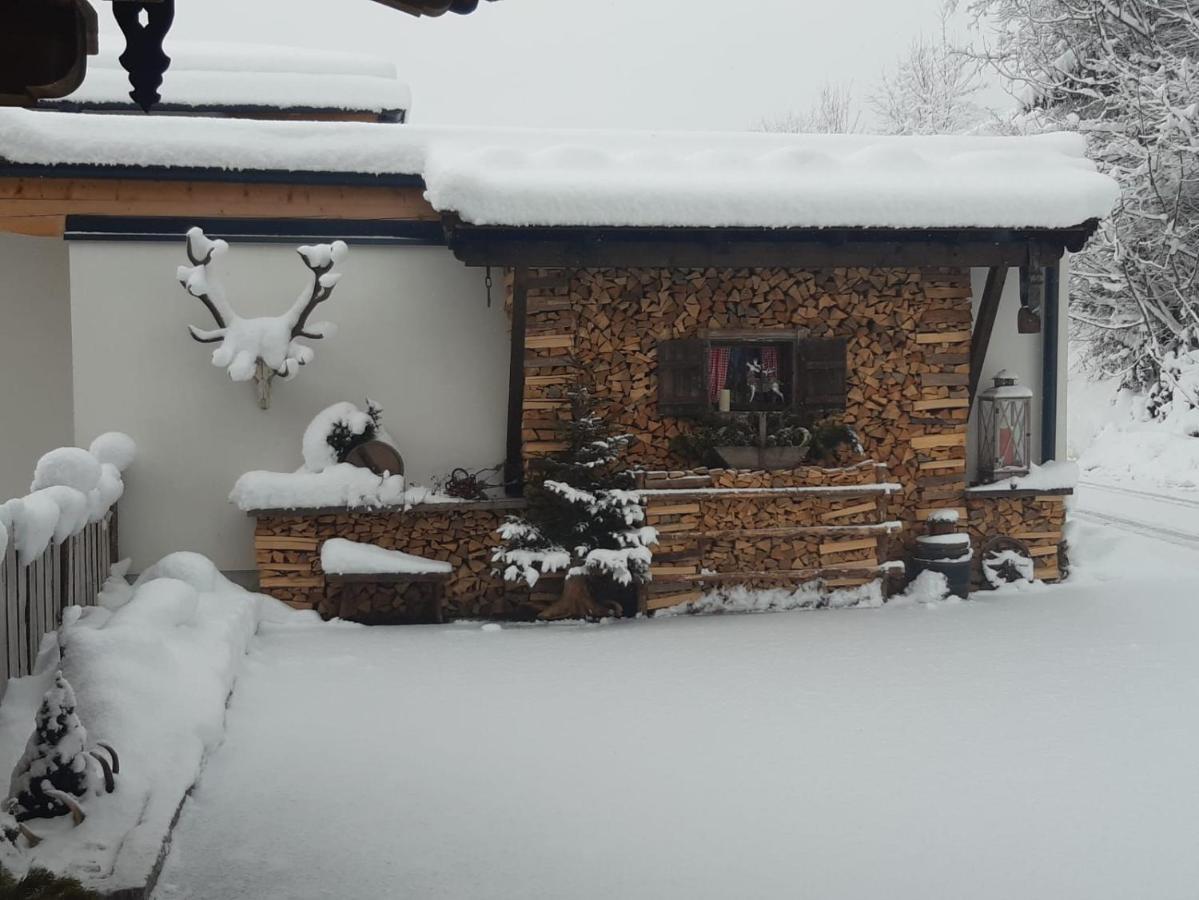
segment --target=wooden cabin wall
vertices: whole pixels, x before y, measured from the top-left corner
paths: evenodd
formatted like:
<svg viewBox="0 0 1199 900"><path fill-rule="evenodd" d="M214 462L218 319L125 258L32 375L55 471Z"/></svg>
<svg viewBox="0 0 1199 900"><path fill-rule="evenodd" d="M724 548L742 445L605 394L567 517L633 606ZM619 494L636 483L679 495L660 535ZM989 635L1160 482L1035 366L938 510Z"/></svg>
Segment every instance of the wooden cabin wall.
<svg viewBox="0 0 1199 900"><path fill-rule="evenodd" d="M564 394L574 384L588 385L608 419L637 437L629 453L634 464L651 468L685 468L685 462L671 456L670 440L690 427L688 420L658 416L656 405L657 346L661 340L696 336L701 329L797 328L816 338L845 338L848 343L848 378L845 420L856 428L870 457L889 466L887 479L903 485L892 506L906 522L922 521L933 508L958 507L963 519L968 411L967 384L971 323L971 281L967 269L652 269L529 269L522 443L526 462L560 447L560 423L570 416Z"/></svg>

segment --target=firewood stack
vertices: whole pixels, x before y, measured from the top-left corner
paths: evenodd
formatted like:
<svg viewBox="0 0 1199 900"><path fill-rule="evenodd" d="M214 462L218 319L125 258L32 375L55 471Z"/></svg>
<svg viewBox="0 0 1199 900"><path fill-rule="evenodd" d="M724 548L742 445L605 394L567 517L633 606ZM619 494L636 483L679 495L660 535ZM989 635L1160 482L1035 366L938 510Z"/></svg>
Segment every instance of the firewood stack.
<svg viewBox="0 0 1199 900"><path fill-rule="evenodd" d="M868 463L841 469L806 467L783 471L758 471L709 469L644 472L639 476L649 524L660 533L652 565L653 581L643 588L642 609L649 612L694 600L713 587L735 585L758 588L794 588L817 580L827 590L858 586L884 577L891 536L900 526L886 519L888 493L899 486L879 482L880 465Z"/></svg>
<svg viewBox="0 0 1199 900"><path fill-rule="evenodd" d="M932 509L962 505L969 405L967 394L971 321L971 284L968 270L839 268L821 270L771 269L532 269L527 276L528 309L522 434L526 462L562 447L560 425L568 416L567 389L585 383L597 398L599 411L636 438L629 457L644 467L681 470L686 462L672 457L669 441L692 426L689 420L659 416L656 407L657 345L664 339L695 336L703 329L795 328L811 338L845 338L848 342L848 386L844 419L858 431L868 457L885 464L902 491L893 504L897 517L910 524L923 520Z"/></svg>
<svg viewBox="0 0 1199 900"><path fill-rule="evenodd" d="M337 615L341 597L332 597L320 567L320 545L329 538L339 537L401 551L425 558L450 562L455 569L446 587L446 617L510 617L510 598L503 582L491 573L491 552L499 543L498 527L506 516L522 504L518 501L480 501L455 504L430 504L405 510L368 510L258 511L255 539L261 590L299 609L316 609L326 616ZM379 612L395 613L390 598ZM412 599L423 604L426 598L416 589ZM368 619L369 610L355 610ZM424 616L424 605L417 611Z"/></svg>
<svg viewBox="0 0 1199 900"><path fill-rule="evenodd" d="M1066 492L1056 493L1002 490L988 491L973 490L966 493L969 515L969 531L975 547L980 548L988 538L998 535L1014 538L1027 546L1035 566L1034 577L1046 581L1056 581L1065 576L1063 531L1066 512ZM976 553L973 562L973 576L976 585L982 585L981 554Z"/></svg>

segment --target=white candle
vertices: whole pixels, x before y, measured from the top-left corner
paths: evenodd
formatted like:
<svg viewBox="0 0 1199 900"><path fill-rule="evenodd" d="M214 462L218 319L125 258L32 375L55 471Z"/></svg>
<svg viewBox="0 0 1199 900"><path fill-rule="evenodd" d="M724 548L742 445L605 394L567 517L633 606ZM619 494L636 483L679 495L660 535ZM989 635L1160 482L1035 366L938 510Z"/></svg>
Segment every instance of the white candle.
<svg viewBox="0 0 1199 900"><path fill-rule="evenodd" d="M719 401L719 411L725 413L730 412L731 408L731 389L721 389Z"/></svg>

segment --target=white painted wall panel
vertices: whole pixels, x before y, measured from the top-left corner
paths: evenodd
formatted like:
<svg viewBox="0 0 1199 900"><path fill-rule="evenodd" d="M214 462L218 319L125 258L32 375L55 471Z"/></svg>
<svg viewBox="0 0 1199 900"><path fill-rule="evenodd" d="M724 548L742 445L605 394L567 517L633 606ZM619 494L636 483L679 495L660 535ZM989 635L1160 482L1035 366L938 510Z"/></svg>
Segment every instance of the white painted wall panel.
<svg viewBox="0 0 1199 900"><path fill-rule="evenodd" d="M301 465L300 437L311 416L332 402L372 397L384 406L386 423L404 458L411 481L425 483L457 466L482 467L500 463L504 454L507 391L508 327L499 289L491 309L486 308L482 270L463 267L445 248L357 246L342 267L344 278L317 318L338 322L337 336L313 343L317 358L291 382L276 381L271 409L258 410L252 384L236 384L209 362L212 348L191 341L185 325L213 326L204 309L175 283L174 270L183 259L183 241L159 244L83 242L70 243L71 313L75 336L75 428L80 442L113 427L133 434L142 449L140 460L128 474L128 492L121 509L122 553L133 556L135 572L173 549L192 549L211 556L223 570L252 569L251 521L226 501L237 475L249 469L293 470ZM287 308L306 281L307 273L289 245L233 245L220 272L233 305L244 315L272 314Z"/></svg>
<svg viewBox="0 0 1199 900"><path fill-rule="evenodd" d="M37 459L47 450L72 443L72 376L68 255L67 247L61 240L0 234L0 365L0 501L27 493Z"/></svg>
<svg viewBox="0 0 1199 900"><path fill-rule="evenodd" d="M1033 390L1031 447L1033 461L1040 461L1042 397L1043 334L1019 334L1016 321L1019 304L1019 269L1012 268L1008 273L979 386L980 391L992 385L994 375L1004 368L1014 373ZM1066 388L1068 269L1068 259L1063 259L1059 275L1059 367L1057 391L1057 456L1062 459L1065 454ZM969 433L968 476L973 481L977 470L977 414L972 410ZM972 269L973 308L975 320L987 273L985 268Z"/></svg>

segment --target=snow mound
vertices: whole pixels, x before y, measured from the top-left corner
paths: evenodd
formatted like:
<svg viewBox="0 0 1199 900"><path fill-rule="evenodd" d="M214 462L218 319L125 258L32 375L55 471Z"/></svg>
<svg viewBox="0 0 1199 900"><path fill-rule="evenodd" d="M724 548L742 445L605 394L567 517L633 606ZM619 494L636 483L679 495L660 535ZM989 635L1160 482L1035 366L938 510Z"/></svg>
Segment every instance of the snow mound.
<svg viewBox="0 0 1199 900"><path fill-rule="evenodd" d="M58 514L53 535L54 543L59 546L68 538L80 532L89 522L91 509L89 496L74 488L63 485L56 485L33 492L32 496L38 496L47 498L54 502L58 510Z"/></svg>
<svg viewBox="0 0 1199 900"><path fill-rule="evenodd" d="M120 473L113 464L105 463L101 465L101 473L98 485L88 494L89 504L89 521L94 523L102 520L109 509L123 496L124 486Z"/></svg>
<svg viewBox="0 0 1199 900"><path fill-rule="evenodd" d="M945 600L950 594L950 589L947 577L942 573L926 569L918 574L907 586L903 592L894 596L888 600L888 606L904 606L922 604L933 604Z"/></svg>
<svg viewBox="0 0 1199 900"><path fill-rule="evenodd" d="M454 570L449 562L433 560L370 544L361 543L339 538L333 538L323 542L321 546L321 567L326 574L446 574Z"/></svg>
<svg viewBox="0 0 1199 900"><path fill-rule="evenodd" d="M113 613L106 627L119 627L129 624L162 628L188 625L194 622L198 607L198 591L191 585L177 579L160 577L135 586L131 599Z"/></svg>
<svg viewBox="0 0 1199 900"><path fill-rule="evenodd" d="M188 551L178 551L164 557L143 571L132 585L136 589L149 582L158 579L172 579L188 584L195 590L201 592L229 591L235 589L236 585L224 576L213 562L201 554Z"/></svg>
<svg viewBox="0 0 1199 900"><path fill-rule="evenodd" d="M261 471L248 472L239 477L230 495L230 500L242 510L319 508L330 507L407 507L413 505L414 499L427 493L416 489L412 492L406 491L403 476L379 477L369 470L341 462L320 472L301 471L293 473Z"/></svg>
<svg viewBox="0 0 1199 900"><path fill-rule="evenodd" d="M126 576L131 565L131 560L127 558L111 565L109 574L97 596L97 605L110 611L115 611L129 602L133 595L133 588L127 581Z"/></svg>
<svg viewBox="0 0 1199 900"><path fill-rule="evenodd" d="M92 441L89 447L89 452L102 464L110 464L122 473L136 460L137 448L135 441L128 435L121 432L112 431L100 435Z"/></svg>
<svg viewBox="0 0 1199 900"><path fill-rule="evenodd" d="M5 504L6 512L3 516L13 527L13 539L19 564L23 566L30 564L44 553L54 536L59 516L59 507L51 498L40 493L33 493L24 498L11 500Z"/></svg>
<svg viewBox="0 0 1199 900"><path fill-rule="evenodd" d="M261 620L288 621L290 628L315 620L267 597L252 594L223 579L202 579L199 574L216 568L197 554L174 554L146 570L182 572L212 589L203 589L176 578L157 577L140 582L129 599L114 612L96 607L67 609L58 637L48 636L51 651L61 648L61 670L76 691L79 713L93 739L113 744L122 758L116 793L84 799L85 820L78 828L38 826L46 841L32 849L2 851L4 864L18 874L35 865L75 877L104 894L143 887L159 858L169 826L186 792L195 781L204 759L224 738L226 704L250 639ZM34 712L59 660L53 652L48 675L39 660L38 675L10 681L0 720L0 746L8 752L31 733ZM115 584L123 580L124 565L115 567L109 585L120 595L132 590Z"/></svg>
<svg viewBox="0 0 1199 900"><path fill-rule="evenodd" d="M1053 460L1042 465L1032 464L1028 475L1011 477L991 484L976 486L973 490L989 491L999 489L1038 491L1046 491L1072 489L1077 486L1079 478L1079 464L1071 460Z"/></svg>
<svg viewBox="0 0 1199 900"><path fill-rule="evenodd" d="M88 451L73 447L64 447L50 451L42 456L37 463L30 491L37 491L48 487L61 485L73 488L85 494L96 488L101 480L101 462Z"/></svg>

